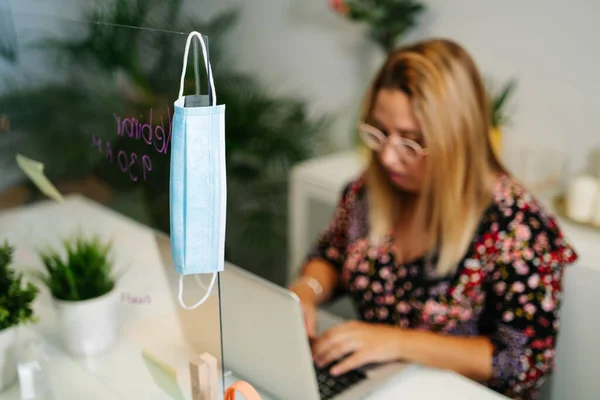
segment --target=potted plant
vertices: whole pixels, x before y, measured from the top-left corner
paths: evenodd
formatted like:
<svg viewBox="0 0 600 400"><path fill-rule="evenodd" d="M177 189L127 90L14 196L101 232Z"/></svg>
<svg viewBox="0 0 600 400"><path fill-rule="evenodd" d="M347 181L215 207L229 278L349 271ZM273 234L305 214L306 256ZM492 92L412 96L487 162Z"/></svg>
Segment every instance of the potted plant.
<svg viewBox="0 0 600 400"><path fill-rule="evenodd" d="M510 121L506 108L507 104L511 97L516 87L516 81L511 78L501 89L497 90L490 84L488 84L488 97L490 104L490 110L491 138L492 146L497 157L500 157L502 153L503 135L502 130Z"/></svg>
<svg viewBox="0 0 600 400"><path fill-rule="evenodd" d="M0 392L14 382L17 376L16 359L17 325L35 321L32 304L38 292L37 288L31 283L24 283L23 276L10 268L13 255L13 248L5 241L0 248Z"/></svg>
<svg viewBox="0 0 600 400"><path fill-rule="evenodd" d="M55 306L63 340L67 351L76 356L89 356L101 353L112 345L118 334L118 306L119 298L116 287L116 279L113 273L113 263L110 257L111 244L103 242L97 236L86 238L80 234L72 238L64 239L62 253L52 249L39 252L46 273L41 273L37 276L50 290Z"/></svg>
<svg viewBox="0 0 600 400"><path fill-rule="evenodd" d="M375 2L370 0L329 0L330 7L336 12L354 21L364 22L370 26L369 35L372 40L379 45L382 50L388 53L394 50L400 38L416 26L419 15L425 11L426 7L423 3L413 0L392 0Z"/></svg>

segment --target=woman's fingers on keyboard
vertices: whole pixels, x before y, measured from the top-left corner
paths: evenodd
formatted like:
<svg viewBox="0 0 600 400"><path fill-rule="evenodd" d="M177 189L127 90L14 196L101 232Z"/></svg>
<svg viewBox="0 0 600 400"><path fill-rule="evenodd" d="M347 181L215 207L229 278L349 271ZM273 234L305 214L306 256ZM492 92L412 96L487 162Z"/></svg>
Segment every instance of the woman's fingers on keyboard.
<svg viewBox="0 0 600 400"><path fill-rule="evenodd" d="M333 376L342 375L348 372L358 368L366 364L370 361L368 352L364 350L353 353L333 366L330 371Z"/></svg>

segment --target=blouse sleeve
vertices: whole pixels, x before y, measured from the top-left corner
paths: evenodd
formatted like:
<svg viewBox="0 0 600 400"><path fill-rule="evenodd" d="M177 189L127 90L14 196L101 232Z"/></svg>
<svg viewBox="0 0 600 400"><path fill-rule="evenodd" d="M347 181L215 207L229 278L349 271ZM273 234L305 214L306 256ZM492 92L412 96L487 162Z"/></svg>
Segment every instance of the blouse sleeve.
<svg viewBox="0 0 600 400"><path fill-rule="evenodd" d="M352 184L348 184L344 189L339 199L327 228L322 232L305 260L305 264L314 259L321 259L332 265L336 270L341 271L346 257L346 250L348 243L348 223L351 205L351 196Z"/></svg>
<svg viewBox="0 0 600 400"><path fill-rule="evenodd" d="M567 243L553 220L532 212L523 212L520 218L515 218L509 225L506 236L500 241L501 247L492 275L491 284L491 291L487 306L493 321L490 337L494 348L493 355L493 373L491 385L516 398L540 387L546 374L552 370L555 357L555 347L559 322L558 312L561 302L564 267L577 259L575 252Z"/></svg>

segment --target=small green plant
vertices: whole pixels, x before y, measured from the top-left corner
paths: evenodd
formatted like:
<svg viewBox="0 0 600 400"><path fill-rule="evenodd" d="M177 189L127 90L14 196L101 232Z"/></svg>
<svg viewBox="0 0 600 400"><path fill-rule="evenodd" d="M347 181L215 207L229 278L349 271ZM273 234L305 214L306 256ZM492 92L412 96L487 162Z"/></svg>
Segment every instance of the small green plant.
<svg viewBox="0 0 600 400"><path fill-rule="evenodd" d="M63 240L63 245L67 256L63 258L58 251L51 249L39 253L45 267L46 273L41 273L37 276L50 290L55 299L70 301L81 301L96 298L108 293L114 288L116 279L113 274L113 264L110 258L111 244L103 242L97 237L87 238L80 235L73 238Z"/></svg>
<svg viewBox="0 0 600 400"><path fill-rule="evenodd" d="M31 283L24 284L22 274L19 274L10 268L13 257L13 248L5 241L0 248L0 331L20 324L36 321L35 320L32 304L38 292L38 288Z"/></svg>
<svg viewBox="0 0 600 400"><path fill-rule="evenodd" d="M493 128L501 128L510 122L510 118L506 110L507 103L508 103L516 88L517 84L516 79L511 79L497 91L491 83L488 83L488 96L490 103L490 123Z"/></svg>

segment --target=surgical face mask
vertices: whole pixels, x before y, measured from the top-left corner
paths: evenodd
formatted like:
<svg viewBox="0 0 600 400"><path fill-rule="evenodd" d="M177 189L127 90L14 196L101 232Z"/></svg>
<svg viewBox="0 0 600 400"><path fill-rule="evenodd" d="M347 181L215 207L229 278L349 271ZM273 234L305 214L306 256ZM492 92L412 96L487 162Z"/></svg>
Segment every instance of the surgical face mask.
<svg viewBox="0 0 600 400"><path fill-rule="evenodd" d="M174 115L172 125L170 170L170 234L172 253L176 271L180 274L178 299L183 309L193 309L205 302L212 290L218 273L224 269L224 260L226 201L226 190L224 105L217 106L213 77L205 43L200 33L193 32L187 37L179 94L174 106ZM193 37L197 37L201 45L210 86L209 96L183 96L184 82L190 46ZM197 303L189 306L183 302L183 280L185 275L213 273L207 292Z"/></svg>

